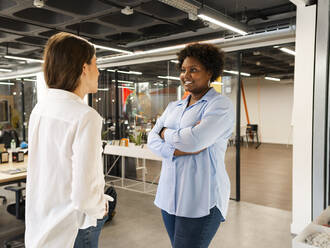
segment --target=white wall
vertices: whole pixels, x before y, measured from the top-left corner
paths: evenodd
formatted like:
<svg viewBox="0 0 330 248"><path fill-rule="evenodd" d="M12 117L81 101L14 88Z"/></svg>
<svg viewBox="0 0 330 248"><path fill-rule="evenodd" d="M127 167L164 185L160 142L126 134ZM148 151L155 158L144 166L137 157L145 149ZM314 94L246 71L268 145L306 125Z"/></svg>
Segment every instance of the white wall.
<svg viewBox="0 0 330 248"><path fill-rule="evenodd" d="M258 124L260 140L265 143L292 144L292 116L293 94L293 81L288 81L284 83L266 80L263 78L253 78L243 77L243 82L250 123L253 124ZM247 120L242 96L241 101L241 135L245 134L245 129L247 122ZM236 106L236 86L237 83L234 78L232 84L234 86L230 95L229 96L232 100L234 105Z"/></svg>
<svg viewBox="0 0 330 248"><path fill-rule="evenodd" d="M296 49L294 83L294 97L293 120L294 127L293 134L293 183L292 188L293 192L292 199L292 218L291 233L299 233L311 221L312 215L312 138L313 102L314 61L315 33L316 5L306 7L297 7L296 36Z"/></svg>

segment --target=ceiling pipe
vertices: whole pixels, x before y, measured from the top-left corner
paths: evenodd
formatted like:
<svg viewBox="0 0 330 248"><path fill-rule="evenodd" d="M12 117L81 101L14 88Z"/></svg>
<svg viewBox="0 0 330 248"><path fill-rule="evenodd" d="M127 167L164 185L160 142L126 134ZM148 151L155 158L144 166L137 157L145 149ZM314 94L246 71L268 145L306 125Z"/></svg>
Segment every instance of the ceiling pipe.
<svg viewBox="0 0 330 248"><path fill-rule="evenodd" d="M230 38L229 39L223 38L216 39L207 41L206 42L212 43L222 48L225 52L229 52L257 47L294 42L295 40L295 27L291 25L291 27L284 29L249 35ZM133 54L114 57L107 59L98 62L98 67L101 68L110 68L110 67L144 63L155 61L159 61L172 59L176 57L176 53L183 47L179 46L177 47L179 48L171 50L167 50L163 52L159 52L155 54L150 53L142 54ZM5 73L0 74L0 80L8 79L8 77L14 78L18 73L21 75L42 72L42 66L37 66L13 72Z"/></svg>
<svg viewBox="0 0 330 248"><path fill-rule="evenodd" d="M283 42L278 42L279 39L283 39L285 43L295 42L295 28L296 27L292 26L287 28L273 31L268 31L261 33L251 34L244 36L235 37L227 39L226 38L212 39L214 40L199 41L202 42L211 43L216 45L222 48L226 52L245 49L249 49L255 47L265 46L270 45L274 45L279 43L283 44ZM170 58L172 59L176 57L175 54L187 44L180 44L182 45L173 46L172 45L173 49L168 49L164 51L159 51L156 53L134 53L130 55L126 55L107 58L100 60L98 64L100 68L112 67L114 64L118 64L120 61L120 64L134 64L130 61L137 60L141 61L141 59L152 58L153 62L155 57L160 57L162 56L167 59ZM256 44L259 43L260 45Z"/></svg>

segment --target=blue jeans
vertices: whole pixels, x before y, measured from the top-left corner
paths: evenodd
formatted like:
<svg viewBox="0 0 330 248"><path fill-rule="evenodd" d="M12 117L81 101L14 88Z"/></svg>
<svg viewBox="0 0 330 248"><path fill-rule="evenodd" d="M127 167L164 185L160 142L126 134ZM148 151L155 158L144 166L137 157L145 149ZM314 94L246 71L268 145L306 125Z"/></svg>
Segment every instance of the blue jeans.
<svg viewBox="0 0 330 248"><path fill-rule="evenodd" d="M75 248L97 248L98 246L98 242L102 227L108 218L108 214L102 219L98 219L97 221L97 225L96 227L92 226L85 229L79 229L78 234L75 240L74 247Z"/></svg>
<svg viewBox="0 0 330 248"><path fill-rule="evenodd" d="M161 210L164 223L171 241L172 247L175 248L207 248L218 229L220 225L220 223L224 221L224 219L221 213L217 207L213 207L210 211L210 214L204 217L198 218L192 218L180 217L166 213L168 212Z"/></svg>

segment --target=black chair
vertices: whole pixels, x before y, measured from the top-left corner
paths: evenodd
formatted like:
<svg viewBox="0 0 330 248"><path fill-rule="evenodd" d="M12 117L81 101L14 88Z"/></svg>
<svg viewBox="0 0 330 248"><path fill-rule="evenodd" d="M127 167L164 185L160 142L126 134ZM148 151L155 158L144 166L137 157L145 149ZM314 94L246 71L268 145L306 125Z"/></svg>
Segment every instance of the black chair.
<svg viewBox="0 0 330 248"><path fill-rule="evenodd" d="M247 124L246 131L246 141L248 145L249 141L254 143L256 138L257 146L256 144L256 149L262 144L259 141L258 129L258 125L256 124Z"/></svg>
<svg viewBox="0 0 330 248"><path fill-rule="evenodd" d="M15 216L17 220L18 219L24 221L25 219L25 200L22 192L26 188L22 186L8 186L4 189L15 192L15 203L7 205L7 209L8 213ZM23 232L18 234L11 238L5 241L4 246L4 248L24 248L24 230Z"/></svg>

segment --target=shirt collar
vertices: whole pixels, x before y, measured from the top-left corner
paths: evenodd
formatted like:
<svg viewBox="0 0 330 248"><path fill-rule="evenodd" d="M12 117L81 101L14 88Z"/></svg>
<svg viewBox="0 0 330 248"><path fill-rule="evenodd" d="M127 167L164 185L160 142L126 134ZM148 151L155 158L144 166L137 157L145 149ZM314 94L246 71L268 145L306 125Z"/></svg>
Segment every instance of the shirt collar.
<svg viewBox="0 0 330 248"><path fill-rule="evenodd" d="M206 101L206 102L211 100L214 96L218 94L212 86L205 95L199 100L196 102ZM177 105L187 104L189 99L192 96L188 95L185 99L178 101Z"/></svg>
<svg viewBox="0 0 330 248"><path fill-rule="evenodd" d="M83 101L79 96L72 92L66 90L58 89L49 88L48 91L48 97L60 99L70 99L84 103L83 102Z"/></svg>

